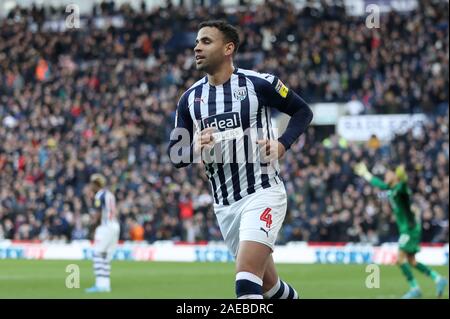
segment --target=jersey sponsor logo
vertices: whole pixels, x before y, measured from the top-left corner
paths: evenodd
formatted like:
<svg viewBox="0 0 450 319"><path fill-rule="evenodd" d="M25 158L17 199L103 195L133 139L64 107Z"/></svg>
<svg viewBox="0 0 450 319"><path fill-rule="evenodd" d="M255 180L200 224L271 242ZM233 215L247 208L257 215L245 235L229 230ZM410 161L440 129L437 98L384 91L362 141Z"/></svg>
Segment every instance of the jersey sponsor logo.
<svg viewBox="0 0 450 319"><path fill-rule="evenodd" d="M286 98L289 90L283 83L282 81L278 79L278 81L275 87L275 89L279 95L280 94L283 98Z"/></svg>
<svg viewBox="0 0 450 319"><path fill-rule="evenodd" d="M237 139L243 136L243 131L241 125L240 114L237 112L229 112L221 114L216 115L203 119L204 128L213 127L217 128L219 132L213 133L216 143L222 141L228 140Z"/></svg>
<svg viewBox="0 0 450 319"><path fill-rule="evenodd" d="M236 88L233 92L233 95L236 100L241 101L245 99L247 95L247 89L244 87L238 87L240 88Z"/></svg>
<svg viewBox="0 0 450 319"><path fill-rule="evenodd" d="M211 116L203 120L204 126L206 128L210 127L214 127L218 129L220 131L224 131L228 129L231 129L236 128L241 126L240 116L238 112L229 112L225 113Z"/></svg>

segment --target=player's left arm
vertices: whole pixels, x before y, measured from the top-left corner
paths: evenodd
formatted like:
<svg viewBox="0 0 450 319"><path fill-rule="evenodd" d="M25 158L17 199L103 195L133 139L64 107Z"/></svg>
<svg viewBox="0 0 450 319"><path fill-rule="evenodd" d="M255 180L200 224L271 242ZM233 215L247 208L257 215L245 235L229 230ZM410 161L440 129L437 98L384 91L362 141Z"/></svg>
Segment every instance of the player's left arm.
<svg viewBox="0 0 450 319"><path fill-rule="evenodd" d="M375 176L370 172L365 164L361 162L355 165L354 170L355 174L363 178L373 186L382 190L388 190L390 189L389 185L379 178Z"/></svg>
<svg viewBox="0 0 450 319"><path fill-rule="evenodd" d="M278 78L274 76L272 81L267 81L263 90L264 97L268 105L277 109L282 112L291 116L285 131L278 139L278 157L281 158L284 154L299 137L304 133L311 122L313 117L313 112L307 103L296 93L285 86Z"/></svg>
<svg viewBox="0 0 450 319"><path fill-rule="evenodd" d="M369 183L373 186L382 190L388 190L390 189L389 185L384 182L384 181L379 178L375 176L372 176L370 180L369 179Z"/></svg>
<svg viewBox="0 0 450 319"><path fill-rule="evenodd" d="M92 223L94 227L98 227L101 223L101 219L102 203L100 196L95 196L94 205L94 211L92 215L91 214L93 222L94 223Z"/></svg>

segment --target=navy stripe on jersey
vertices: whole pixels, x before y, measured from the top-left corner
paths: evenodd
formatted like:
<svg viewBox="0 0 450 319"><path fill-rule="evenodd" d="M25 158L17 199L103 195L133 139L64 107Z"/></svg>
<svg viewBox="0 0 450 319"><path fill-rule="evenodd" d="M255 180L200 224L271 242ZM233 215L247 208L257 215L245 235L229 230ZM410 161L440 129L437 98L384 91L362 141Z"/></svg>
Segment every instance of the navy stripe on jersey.
<svg viewBox="0 0 450 319"><path fill-rule="evenodd" d="M231 112L232 110L232 96L231 87L231 83L232 82L228 81L223 85L224 95L224 112Z"/></svg>
<svg viewBox="0 0 450 319"><path fill-rule="evenodd" d="M263 188L267 188L271 186L269 182L269 178L268 174L261 174L261 184ZM267 107L264 107L264 108L266 123L265 122L267 132L267 136L264 136L264 139L270 139L270 130L268 121L269 121L267 109ZM268 163L261 163L261 166L263 170L267 170L268 168Z"/></svg>
<svg viewBox="0 0 450 319"><path fill-rule="evenodd" d="M210 86L209 88L208 107L208 116L211 116L216 114L216 89L214 86Z"/></svg>
<svg viewBox="0 0 450 319"><path fill-rule="evenodd" d="M194 112L197 123L200 122L201 127L201 131L203 128L203 124L201 120L201 113L200 109L201 105L200 106L201 101L202 91L202 86L199 86L195 88L194 101Z"/></svg>
<svg viewBox="0 0 450 319"><path fill-rule="evenodd" d="M270 135L271 128L270 130L269 120L270 118L268 114L268 109L266 106L264 109L265 113L266 121L265 125L266 123L267 135L268 133L267 138L267 139L271 139L271 133Z"/></svg>
<svg viewBox="0 0 450 319"><path fill-rule="evenodd" d="M101 220L102 224L106 224L107 222L107 214L105 214L105 208L106 204L105 200L106 196L106 192L103 190L101 190L101 195L99 196L101 212Z"/></svg>
<svg viewBox="0 0 450 319"><path fill-rule="evenodd" d="M202 119L200 107L201 107L202 95L202 85L199 86L195 88L194 103L194 112L196 121L200 123L200 130L203 130L204 126ZM214 177L214 168L212 164L205 164L206 171L212 186L214 199L217 204L219 203L219 199L217 193L217 186Z"/></svg>
<svg viewBox="0 0 450 319"><path fill-rule="evenodd" d="M237 154L236 140L232 140L232 153L233 157L232 157L230 165L230 169L232 177L233 195L234 200L237 201L241 199L240 190L241 192L239 173L239 165L237 162ZM232 102L232 98L231 81L227 81L223 86L224 94L224 112L231 112L233 107Z"/></svg>
<svg viewBox="0 0 450 319"><path fill-rule="evenodd" d="M271 131L272 133L272 124L270 118L271 120L271 114L270 109L266 107L265 110L266 118L266 122L268 135L268 139L274 139L278 138L276 136L272 136ZM279 173L277 169L275 171L276 176L279 176ZM277 179L276 178L275 181L277 185L278 183Z"/></svg>
<svg viewBox="0 0 450 319"><path fill-rule="evenodd" d="M229 205L228 196L227 186L225 180L225 176L223 166L225 165L222 163L217 163L217 173L219 178L221 194L223 200L223 204L225 205ZM213 86L209 86L208 107L208 116L216 115L216 88ZM213 180L214 176L212 176Z"/></svg>
<svg viewBox="0 0 450 319"><path fill-rule="evenodd" d="M263 135L263 127L262 116L263 108L266 109L264 103L259 95L257 95L258 103L258 107L256 121L257 126L258 140L267 139L269 138ZM267 188L271 186L269 182L269 178L268 174L264 173L261 172L261 185L263 188ZM267 172L267 169L268 163L260 163L261 169L262 170Z"/></svg>
<svg viewBox="0 0 450 319"><path fill-rule="evenodd" d="M103 209L104 208L106 203L105 202L106 193L105 190L101 190L100 197L99 197L101 205L100 207Z"/></svg>
<svg viewBox="0 0 450 319"><path fill-rule="evenodd" d="M209 174L209 176L208 177L211 183L213 190L213 194L215 201L216 204L219 204L219 200L217 192L217 186L214 177L214 168L212 164L206 164L206 169Z"/></svg>
<svg viewBox="0 0 450 319"><path fill-rule="evenodd" d="M248 134L244 134L244 149L246 161L246 169L247 185L248 185L247 189L247 193L250 194L256 192L254 187L255 183L254 168L254 164L251 162L249 162L249 157L252 156L252 143L249 142L249 138ZM242 126L244 131L250 127L250 111L249 98L247 93L246 98L241 101L241 112ZM246 83L246 77L242 74L238 74L238 87L244 87L248 90Z"/></svg>

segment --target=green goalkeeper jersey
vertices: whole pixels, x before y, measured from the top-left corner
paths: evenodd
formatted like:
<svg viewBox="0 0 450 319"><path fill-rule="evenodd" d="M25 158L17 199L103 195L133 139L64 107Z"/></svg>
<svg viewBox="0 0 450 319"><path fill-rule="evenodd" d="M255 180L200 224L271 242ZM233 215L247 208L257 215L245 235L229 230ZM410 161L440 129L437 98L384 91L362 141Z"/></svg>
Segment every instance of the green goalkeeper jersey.
<svg viewBox="0 0 450 319"><path fill-rule="evenodd" d="M420 222L416 217L414 213L411 208L411 200L412 192L410 188L408 187L406 182L400 182L392 187L385 183L380 179L376 177L372 177L370 184L383 190L388 190L388 196L390 204L393 210L394 214L396 218L396 222L399 229L400 234L409 234L415 232L420 232L421 227Z"/></svg>

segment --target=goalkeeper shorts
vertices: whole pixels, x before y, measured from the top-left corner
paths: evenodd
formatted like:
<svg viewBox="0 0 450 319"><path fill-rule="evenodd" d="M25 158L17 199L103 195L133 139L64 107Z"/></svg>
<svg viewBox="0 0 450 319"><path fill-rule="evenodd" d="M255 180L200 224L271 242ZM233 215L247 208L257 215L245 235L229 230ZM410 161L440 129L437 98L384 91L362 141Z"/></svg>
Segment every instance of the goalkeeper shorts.
<svg viewBox="0 0 450 319"><path fill-rule="evenodd" d="M404 233L400 234L399 241L398 240L399 248L399 249L409 254L415 254L419 252L420 250L421 233L417 231L411 231L413 232Z"/></svg>

